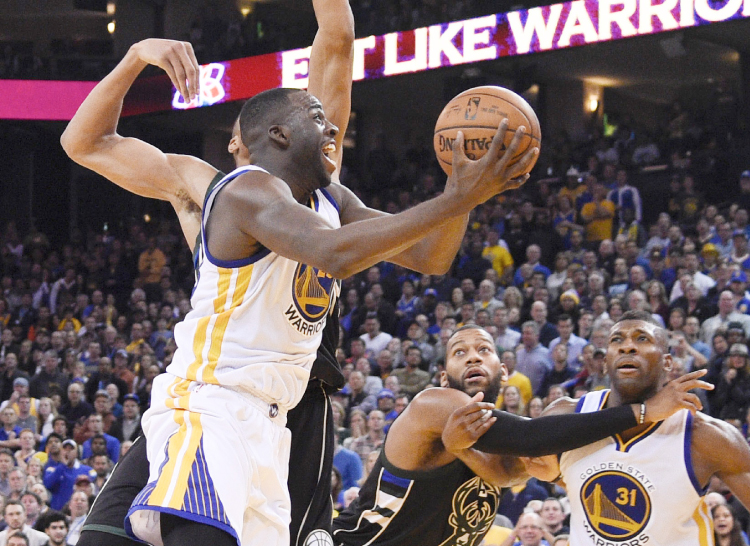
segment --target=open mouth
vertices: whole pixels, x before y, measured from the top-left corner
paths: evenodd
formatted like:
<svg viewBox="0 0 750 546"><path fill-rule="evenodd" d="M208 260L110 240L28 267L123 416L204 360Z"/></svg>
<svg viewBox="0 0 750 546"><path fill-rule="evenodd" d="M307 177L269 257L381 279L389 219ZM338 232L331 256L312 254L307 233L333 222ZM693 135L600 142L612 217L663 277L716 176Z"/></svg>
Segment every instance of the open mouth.
<svg viewBox="0 0 750 546"><path fill-rule="evenodd" d="M470 368L464 375L464 380L467 381L480 380L485 378L486 376L485 372L480 368L476 367L474 368Z"/></svg>

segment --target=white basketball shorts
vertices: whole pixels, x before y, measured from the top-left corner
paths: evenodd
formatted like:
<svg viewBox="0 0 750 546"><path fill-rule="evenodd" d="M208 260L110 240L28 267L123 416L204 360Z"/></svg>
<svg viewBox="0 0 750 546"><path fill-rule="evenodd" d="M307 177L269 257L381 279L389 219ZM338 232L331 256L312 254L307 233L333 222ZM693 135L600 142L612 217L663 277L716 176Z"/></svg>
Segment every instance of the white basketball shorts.
<svg viewBox="0 0 750 546"><path fill-rule="evenodd" d="M290 502L287 483L291 434L285 426L286 415L283 410L246 393L237 392L224 387L193 382L165 373L154 379L151 408L144 414L143 428L147 441L150 470L149 482L134 501L129 512L126 527L132 535L156 546L162 546L159 513L167 513L220 528L233 535L242 546L254 544L289 546Z"/></svg>

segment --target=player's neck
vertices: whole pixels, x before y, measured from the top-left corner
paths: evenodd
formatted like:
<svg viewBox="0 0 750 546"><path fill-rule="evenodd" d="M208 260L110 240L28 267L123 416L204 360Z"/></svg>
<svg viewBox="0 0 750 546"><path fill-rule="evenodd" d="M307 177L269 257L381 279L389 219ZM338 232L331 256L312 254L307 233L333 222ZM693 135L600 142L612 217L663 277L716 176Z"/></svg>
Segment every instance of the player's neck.
<svg viewBox="0 0 750 546"><path fill-rule="evenodd" d="M617 391L614 388L610 390L606 405L607 408L615 407L632 404L638 404L646 402L656 394L657 390L655 389L638 393L625 393ZM629 429L619 435L626 440L635 436L649 427L653 423L645 423Z"/></svg>

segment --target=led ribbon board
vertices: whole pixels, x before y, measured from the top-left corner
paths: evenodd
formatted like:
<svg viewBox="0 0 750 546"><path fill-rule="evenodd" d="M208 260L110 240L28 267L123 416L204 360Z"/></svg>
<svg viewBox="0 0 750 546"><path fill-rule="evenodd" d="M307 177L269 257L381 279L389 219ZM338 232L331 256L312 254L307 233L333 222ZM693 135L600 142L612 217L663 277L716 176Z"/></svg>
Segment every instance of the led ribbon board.
<svg viewBox="0 0 750 546"><path fill-rule="evenodd" d="M750 0L575 0L568 2L436 25L412 30L362 38L355 41L353 75L355 81L413 73L427 70L609 41L746 18L750 16ZM125 116L175 109L197 108L229 101L245 100L264 90L276 87L307 88L311 47L201 66L201 94L187 105L165 76L139 79L126 97L123 112ZM96 82L43 81L39 80L0 80L0 119L24 119L69 120Z"/></svg>

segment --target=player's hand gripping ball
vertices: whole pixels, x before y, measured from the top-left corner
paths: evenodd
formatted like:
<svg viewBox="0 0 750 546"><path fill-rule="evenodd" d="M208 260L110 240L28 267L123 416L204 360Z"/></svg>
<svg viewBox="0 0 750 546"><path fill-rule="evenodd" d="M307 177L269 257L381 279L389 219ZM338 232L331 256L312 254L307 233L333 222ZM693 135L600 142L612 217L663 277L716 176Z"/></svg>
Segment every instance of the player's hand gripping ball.
<svg viewBox="0 0 750 546"><path fill-rule="evenodd" d="M478 160L486 153L503 118L509 121L504 140L504 148L510 144L517 128L523 125L526 129L523 139L517 153L509 165L519 160L530 147L541 147L541 131L538 119L533 109L521 96L505 88L494 86L480 86L460 93L447 104L438 118L434 132L434 148L441 167L450 176L452 169L453 146L459 130L463 132L465 143L465 153L469 159ZM530 172L536 162L535 158L525 173Z"/></svg>

